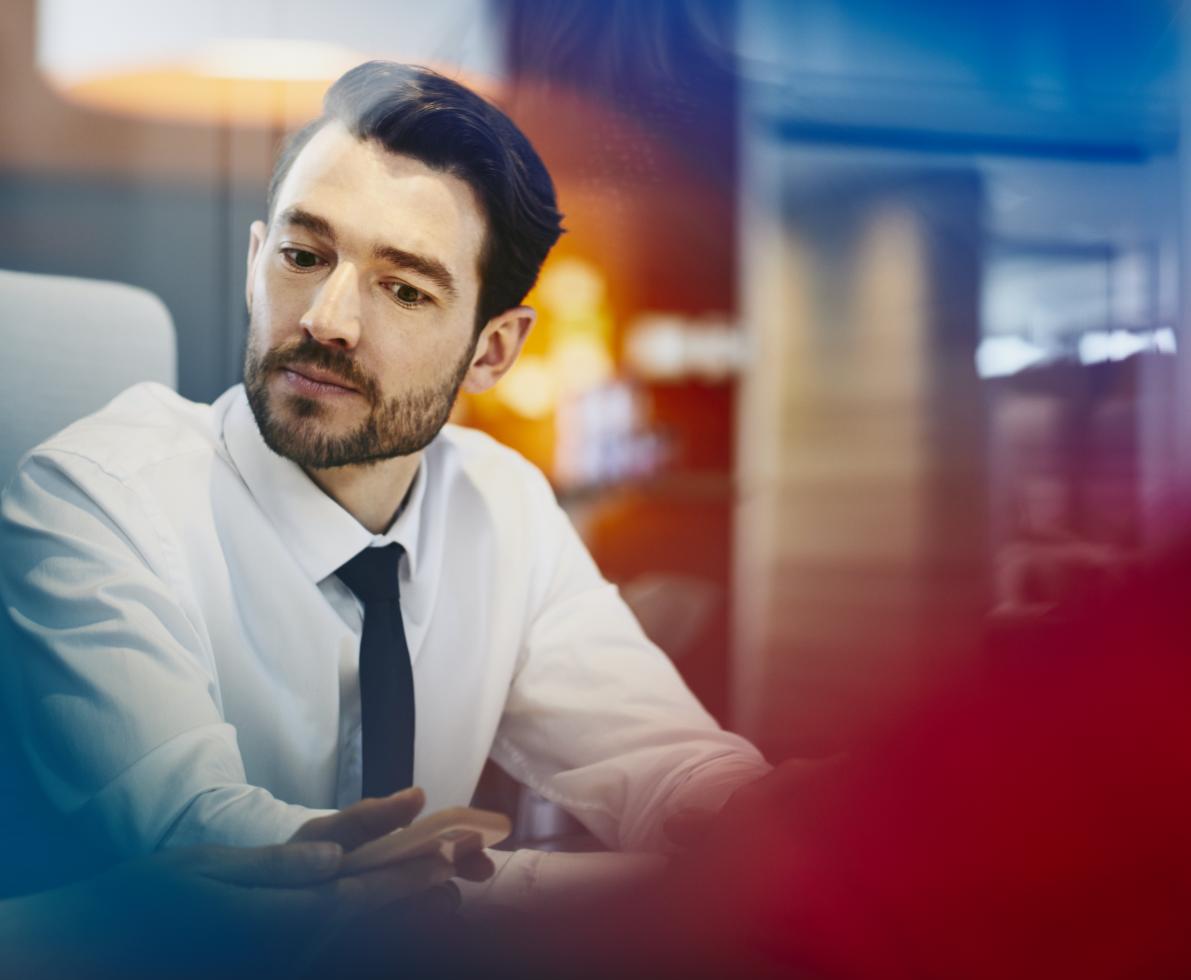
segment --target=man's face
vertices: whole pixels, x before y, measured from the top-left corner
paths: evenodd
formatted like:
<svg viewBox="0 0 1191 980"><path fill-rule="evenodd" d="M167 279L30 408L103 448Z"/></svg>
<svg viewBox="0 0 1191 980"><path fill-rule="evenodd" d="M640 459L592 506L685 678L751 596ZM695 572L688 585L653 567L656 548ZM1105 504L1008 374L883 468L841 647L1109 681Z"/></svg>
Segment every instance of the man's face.
<svg viewBox="0 0 1191 980"><path fill-rule="evenodd" d="M475 354L474 318L479 289L478 265L486 224L471 188L458 178L434 171L413 158L391 154L373 141L359 141L336 122L319 131L297 157L277 193L270 227L254 223L250 244L247 288L250 322L244 382L255 417L269 448L307 468L335 467L412 454L425 447L445 422Z"/></svg>

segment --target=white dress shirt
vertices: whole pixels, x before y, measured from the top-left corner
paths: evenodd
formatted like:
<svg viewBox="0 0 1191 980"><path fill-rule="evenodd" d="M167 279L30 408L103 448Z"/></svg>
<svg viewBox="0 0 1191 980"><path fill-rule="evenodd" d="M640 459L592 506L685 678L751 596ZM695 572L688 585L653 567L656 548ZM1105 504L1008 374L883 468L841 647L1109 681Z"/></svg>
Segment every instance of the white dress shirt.
<svg viewBox="0 0 1191 980"><path fill-rule="evenodd" d="M360 798L361 752L358 662L363 607L333 573L369 545L401 544L401 604L416 689L415 781L427 792L426 812L469 802L489 754L517 779L568 810L613 850L656 850L664 845L661 823L686 805L719 805L731 791L769 768L751 744L720 729L688 691L670 662L645 636L614 588L601 577L541 473L516 453L477 432L448 425L426 450L402 511L385 535L371 534L292 463L266 448L239 385L210 406L188 402L161 385L138 385L32 451L5 492L0 547L0 588L21 640L3 659L6 702L24 749L52 801L129 854L198 841L251 845L283 841L308 819Z"/></svg>

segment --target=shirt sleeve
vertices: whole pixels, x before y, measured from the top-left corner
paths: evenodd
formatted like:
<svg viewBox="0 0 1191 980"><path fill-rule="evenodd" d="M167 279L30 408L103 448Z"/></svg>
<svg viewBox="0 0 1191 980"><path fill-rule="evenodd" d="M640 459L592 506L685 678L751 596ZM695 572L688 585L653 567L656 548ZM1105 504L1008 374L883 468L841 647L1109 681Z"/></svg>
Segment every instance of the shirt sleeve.
<svg viewBox="0 0 1191 980"><path fill-rule="evenodd" d="M531 618L520 663L512 683L492 755L512 776L575 816L606 845L617 850L655 851L668 849L663 824L671 814L689 807L717 810L735 789L764 775L771 768L749 741L721 729L686 687L669 658L649 640L614 586L604 580L543 479L546 554L542 597Z"/></svg>
<svg viewBox="0 0 1191 980"><path fill-rule="evenodd" d="M0 588L13 636L0 671L8 713L18 742L51 803L85 831L96 832L125 856L198 841L245 845L283 842L307 819L328 812L286 804L259 787L248 786L234 728L222 718L215 664L203 631L188 614L171 571L171 551L150 503L129 484L75 454L44 450L24 463L4 495L0 528Z"/></svg>

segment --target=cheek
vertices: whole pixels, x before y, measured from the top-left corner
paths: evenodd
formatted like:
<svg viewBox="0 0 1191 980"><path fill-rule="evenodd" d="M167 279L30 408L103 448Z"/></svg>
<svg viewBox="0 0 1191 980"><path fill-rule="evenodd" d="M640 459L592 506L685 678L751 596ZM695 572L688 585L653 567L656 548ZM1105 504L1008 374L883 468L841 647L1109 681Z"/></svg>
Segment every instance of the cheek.
<svg viewBox="0 0 1191 980"><path fill-rule="evenodd" d="M424 329L406 331L396 330L374 332L363 340L357 353L387 393L391 394L438 386L455 367L465 350L463 341L453 335L447 336L445 329L437 336L426 336L433 331Z"/></svg>
<svg viewBox="0 0 1191 980"><path fill-rule="evenodd" d="M248 342L251 347L261 355L274 346L273 338L274 326L276 322L271 306L257 291L254 295L254 299L249 318L249 335Z"/></svg>
<svg viewBox="0 0 1191 980"><path fill-rule="evenodd" d="M289 336L301 330L300 320L306 311L302 296L293 290L280 289L266 279L258 278L255 284L251 320L255 332L258 336L260 344L266 348L275 346Z"/></svg>

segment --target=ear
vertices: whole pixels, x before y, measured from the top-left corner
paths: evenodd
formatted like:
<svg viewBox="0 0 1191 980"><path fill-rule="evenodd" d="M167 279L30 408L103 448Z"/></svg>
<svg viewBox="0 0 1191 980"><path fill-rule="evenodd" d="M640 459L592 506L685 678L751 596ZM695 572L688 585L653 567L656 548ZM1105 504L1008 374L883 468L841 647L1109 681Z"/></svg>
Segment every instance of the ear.
<svg viewBox="0 0 1191 980"><path fill-rule="evenodd" d="M512 366L520 352L536 318L536 311L529 307L519 306L506 311L491 319L482 329L471 364L462 384L463 390L473 393L483 392L492 387Z"/></svg>
<svg viewBox="0 0 1191 980"><path fill-rule="evenodd" d="M251 314L255 275L263 243L267 234L267 227L264 222L258 220L251 223L247 260L246 289L245 299L249 313Z"/></svg>

